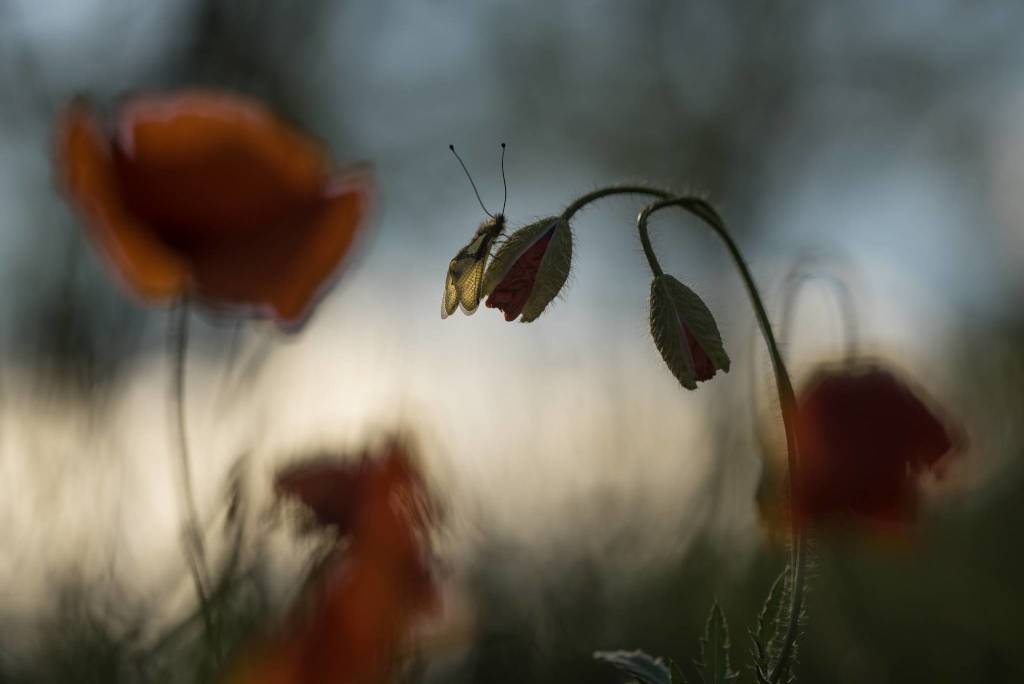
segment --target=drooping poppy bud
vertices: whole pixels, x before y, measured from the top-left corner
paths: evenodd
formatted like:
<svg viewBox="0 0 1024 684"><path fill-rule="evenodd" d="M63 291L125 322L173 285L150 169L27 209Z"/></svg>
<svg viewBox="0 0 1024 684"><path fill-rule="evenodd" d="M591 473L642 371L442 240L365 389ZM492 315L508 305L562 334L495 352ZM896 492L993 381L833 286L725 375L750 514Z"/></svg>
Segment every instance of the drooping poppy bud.
<svg viewBox="0 0 1024 684"><path fill-rule="evenodd" d="M488 307L500 309L508 322L521 316L521 322L533 322L563 288L570 272L572 253L572 233L568 222L558 217L550 217L536 222L514 232L496 253L485 275L482 288Z"/></svg>
<svg viewBox="0 0 1024 684"><path fill-rule="evenodd" d="M815 372L799 395L796 428L800 459L793 509L800 524L850 523L880 531L897 531L917 520L921 479L928 473L941 478L946 461L956 450L957 440L947 425L907 383L877 364L862 364L856 367L824 368ZM776 484L763 492L762 511L784 512L785 479L774 474L767 480Z"/></svg>
<svg viewBox="0 0 1024 684"><path fill-rule="evenodd" d="M651 288L650 301L650 316L651 332L656 345L669 368L685 389L696 389L696 382L712 379L718 370L729 372L730 360L724 349L715 319L708 308L697 294L670 275L662 274L654 278Z"/></svg>
<svg viewBox="0 0 1024 684"><path fill-rule="evenodd" d="M271 316L292 327L303 320L349 254L368 213L371 184L364 170L335 173L322 147L251 99L213 91L187 91L171 94L134 97L119 109L113 130L105 130L91 107L80 98L72 102L58 122L57 159L60 175L70 201L81 214L100 252L130 289L149 302L167 302L183 296L196 296L212 306L242 309L251 314Z"/></svg>

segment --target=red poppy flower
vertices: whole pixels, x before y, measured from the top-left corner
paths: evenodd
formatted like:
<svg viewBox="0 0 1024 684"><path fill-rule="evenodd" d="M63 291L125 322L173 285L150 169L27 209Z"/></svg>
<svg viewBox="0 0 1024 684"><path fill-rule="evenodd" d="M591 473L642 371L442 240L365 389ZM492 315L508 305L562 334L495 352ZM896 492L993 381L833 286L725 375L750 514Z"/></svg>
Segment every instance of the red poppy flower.
<svg viewBox="0 0 1024 684"><path fill-rule="evenodd" d="M241 307L259 315L271 315L286 323L301 322L351 249L368 212L370 184L365 172L334 173L322 148L254 101L225 93L188 91L134 98L119 109L112 133L104 130L91 107L81 99L73 101L60 119L57 139L59 171L70 200L81 213L99 249L131 289L145 300L161 302L192 294L216 306Z"/></svg>
<svg viewBox="0 0 1024 684"><path fill-rule="evenodd" d="M883 368L872 365L855 369L821 370L812 377L799 398L796 431L800 454L797 490L792 506L801 523L854 522L881 530L897 530L914 521L918 512L920 479L926 472L941 477L944 463L954 451L955 441L946 425L908 385Z"/></svg>
<svg viewBox="0 0 1024 684"><path fill-rule="evenodd" d="M308 505L321 522L335 527L348 541L334 551L311 580L306 595L288 633L261 645L256 656L246 659L227 681L237 684L304 684L308 682L337 682L341 684L374 684L388 681L413 623L437 605L438 593L425 553L425 539L431 519L422 481L411 463L406 450L399 442L390 442L377 457L362 459L349 465L314 462L287 469L277 478L278 491L284 496L296 498ZM337 504L328 504L328 485L336 485Z"/></svg>
<svg viewBox="0 0 1024 684"><path fill-rule="evenodd" d="M547 218L525 227L513 233L495 255L484 279L482 290L487 297L485 306L501 310L507 322L522 316L522 322L530 322L536 319L560 291L567 280L571 264L572 238L569 223L559 218Z"/></svg>

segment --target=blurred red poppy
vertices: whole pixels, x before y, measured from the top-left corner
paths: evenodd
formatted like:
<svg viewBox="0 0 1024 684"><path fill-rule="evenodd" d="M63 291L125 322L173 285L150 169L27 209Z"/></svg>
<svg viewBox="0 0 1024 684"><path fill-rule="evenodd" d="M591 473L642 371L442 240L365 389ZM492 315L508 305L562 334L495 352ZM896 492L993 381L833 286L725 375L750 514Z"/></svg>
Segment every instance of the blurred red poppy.
<svg viewBox="0 0 1024 684"><path fill-rule="evenodd" d="M794 512L801 523L841 522L856 523L883 531L896 531L915 521L918 512L920 480L927 472L941 478L945 462L955 452L956 442L949 428L915 391L892 373L875 364L854 368L820 369L806 385L799 399L796 429L800 455L796 496L793 501ZM762 511L773 506L770 500Z"/></svg>
<svg viewBox="0 0 1024 684"><path fill-rule="evenodd" d="M194 294L212 305L247 309L251 314L272 316L291 325L301 321L349 252L367 216L371 184L365 170L335 174L320 146L276 117L256 101L210 90L135 97L119 108L113 133L104 130L89 103L76 98L58 121L58 167L71 203L80 211L98 247L129 287L146 300L159 302Z"/></svg>
<svg viewBox="0 0 1024 684"><path fill-rule="evenodd" d="M348 542L334 550L308 584L305 598L285 635L262 644L228 680L234 684L295 684L311 682L336 682L340 684L369 684L389 681L403 644L416 620L433 610L439 602L438 591L426 556L425 539L432 518L423 483L401 442L391 441L379 454L348 463L311 462L283 470L276 480L279 494L306 503L320 522L334 527ZM328 485L336 485L336 504L328 504Z"/></svg>

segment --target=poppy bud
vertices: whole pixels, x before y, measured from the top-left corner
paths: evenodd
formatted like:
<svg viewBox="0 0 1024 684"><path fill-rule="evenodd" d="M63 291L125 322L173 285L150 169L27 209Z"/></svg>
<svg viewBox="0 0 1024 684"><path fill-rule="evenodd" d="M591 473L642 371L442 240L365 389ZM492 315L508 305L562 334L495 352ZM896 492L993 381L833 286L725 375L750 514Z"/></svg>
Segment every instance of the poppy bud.
<svg viewBox="0 0 1024 684"><path fill-rule="evenodd" d="M719 369L728 373L730 361L724 349L717 325L710 311L699 296L672 276L662 273L653 279L651 288L650 303L651 331L654 341L667 365L682 385L688 389L696 389L696 382L711 379Z"/></svg>
<svg viewBox="0 0 1024 684"><path fill-rule="evenodd" d="M514 320L521 315L522 322L530 322L536 319L561 290L567 280L571 265L572 249L572 234L568 222L559 217L548 217L522 228L512 234L496 253L485 275L482 290L486 297L486 307L500 309L508 322Z"/></svg>

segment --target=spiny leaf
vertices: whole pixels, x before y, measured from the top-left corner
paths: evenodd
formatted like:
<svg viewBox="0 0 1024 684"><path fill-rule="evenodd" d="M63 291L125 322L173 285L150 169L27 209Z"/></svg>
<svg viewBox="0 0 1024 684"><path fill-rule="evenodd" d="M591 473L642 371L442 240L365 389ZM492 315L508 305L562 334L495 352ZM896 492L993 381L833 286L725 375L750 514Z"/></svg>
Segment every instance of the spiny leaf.
<svg viewBox="0 0 1024 684"><path fill-rule="evenodd" d="M672 674L672 679L675 684L688 684L688 681L678 663L673 659L669 657L669 662Z"/></svg>
<svg viewBox="0 0 1024 684"><path fill-rule="evenodd" d="M719 331L712 313L697 294L670 275L662 274L652 281L650 299L650 317L652 337L664 360L684 388L696 390L697 373L688 335L692 337L716 370L729 371L730 361L724 349Z"/></svg>
<svg viewBox="0 0 1024 684"><path fill-rule="evenodd" d="M754 671L759 684L769 684L769 675L777 660L782 638L785 634L786 620L792 587L790 566L786 565L779 574L772 585L758 615L757 629L750 632L754 643Z"/></svg>
<svg viewBox="0 0 1024 684"><path fill-rule="evenodd" d="M770 647L776 642L776 637L785 627L784 616L790 592L790 568L788 564L773 583L757 618L756 629L751 635L754 642L755 656L755 664L760 669L769 670L777 653L773 653Z"/></svg>
<svg viewBox="0 0 1024 684"><path fill-rule="evenodd" d="M642 684L673 684L672 674L661 658L655 658L639 650L633 651L623 651L597 651L592 655L596 659L609 663L624 673L636 679ZM684 680L675 684L685 684Z"/></svg>
<svg viewBox="0 0 1024 684"><path fill-rule="evenodd" d="M705 625L705 630L700 642L700 658L695 663L702 675L704 681L708 684L723 684L738 678L738 672L732 670L729 660L731 646L727 621L719 605L716 601L712 607Z"/></svg>

